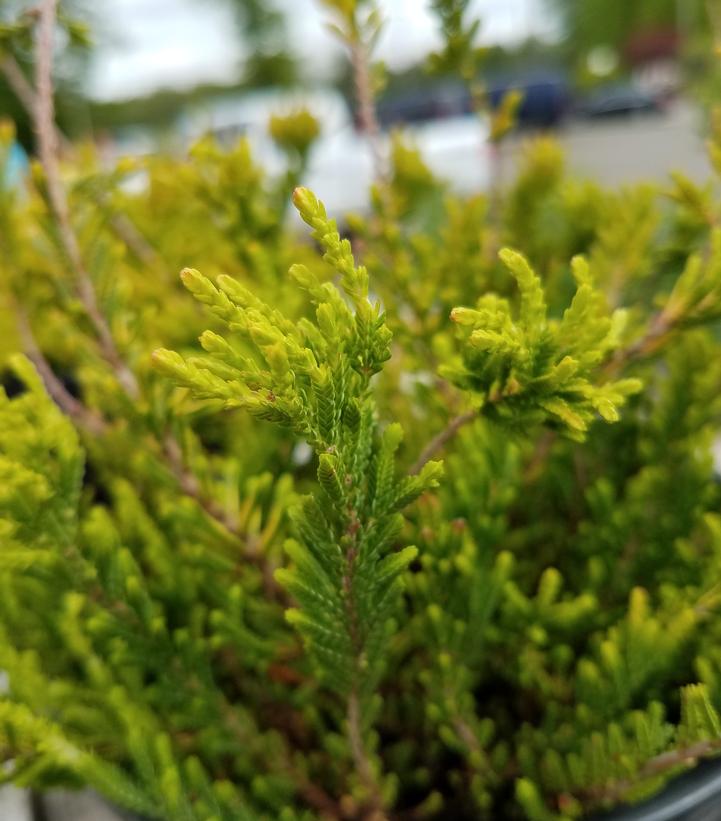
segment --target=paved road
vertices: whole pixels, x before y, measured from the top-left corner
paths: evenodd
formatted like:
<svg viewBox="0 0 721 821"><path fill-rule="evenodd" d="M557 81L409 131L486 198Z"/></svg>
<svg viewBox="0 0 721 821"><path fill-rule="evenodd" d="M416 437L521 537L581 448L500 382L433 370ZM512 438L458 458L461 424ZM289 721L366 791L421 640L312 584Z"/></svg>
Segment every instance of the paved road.
<svg viewBox="0 0 721 821"><path fill-rule="evenodd" d="M569 171L591 178L609 186L652 180L662 183L668 179L669 171L680 170L698 183L710 179L711 169L705 150L701 118L698 112L684 103L663 114L639 115L627 118L572 122L554 134L566 151ZM527 135L508 140L502 151L502 172L504 180L512 176Z"/></svg>

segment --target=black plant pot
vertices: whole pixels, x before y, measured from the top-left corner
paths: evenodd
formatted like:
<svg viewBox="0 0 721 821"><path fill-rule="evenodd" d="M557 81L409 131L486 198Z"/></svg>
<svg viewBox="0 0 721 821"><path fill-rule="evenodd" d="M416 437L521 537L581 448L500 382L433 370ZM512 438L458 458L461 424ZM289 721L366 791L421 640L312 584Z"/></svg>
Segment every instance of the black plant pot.
<svg viewBox="0 0 721 821"><path fill-rule="evenodd" d="M721 821L721 759L713 759L700 763L691 770L670 782L659 794L637 805L620 807L607 814L595 816L591 821Z"/></svg>

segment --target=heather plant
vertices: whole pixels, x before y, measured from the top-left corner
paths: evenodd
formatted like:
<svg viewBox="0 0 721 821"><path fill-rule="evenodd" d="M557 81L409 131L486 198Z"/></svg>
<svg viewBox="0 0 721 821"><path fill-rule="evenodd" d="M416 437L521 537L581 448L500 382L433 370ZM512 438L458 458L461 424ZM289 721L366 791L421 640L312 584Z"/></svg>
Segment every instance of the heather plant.
<svg viewBox="0 0 721 821"><path fill-rule="evenodd" d="M0 189L0 253L3 369L0 397L0 667L6 681L0 703L2 779L37 789L90 785L112 802L153 820L224 821L239 819L574 818L651 795L682 770L721 751L721 521L712 447L720 424L721 207L713 191L676 175L662 192L648 185L613 193L567 175L559 148L547 138L530 144L515 180L504 192L459 199L430 174L417 150L397 134L365 215L343 215L352 243L313 192L297 187L291 200L308 230L300 234L285 218L284 190L300 176L316 126L301 112L271 125L290 160L288 177L268 182L243 141L226 152L205 138L183 158L155 157L105 168L87 146L58 157L49 59L54 3L43 2L37 24L38 82L32 86L40 155L26 190ZM333 3L348 40L361 54L355 3ZM0 152L9 150L13 131L3 126ZM717 129L709 143L712 159L721 153Z"/></svg>

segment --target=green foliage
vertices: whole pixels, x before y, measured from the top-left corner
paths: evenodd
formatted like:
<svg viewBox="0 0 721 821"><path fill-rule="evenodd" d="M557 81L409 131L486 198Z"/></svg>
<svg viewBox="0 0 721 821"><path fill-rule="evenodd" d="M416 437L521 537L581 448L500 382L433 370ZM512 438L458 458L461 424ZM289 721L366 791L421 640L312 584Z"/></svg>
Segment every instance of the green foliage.
<svg viewBox="0 0 721 821"><path fill-rule="evenodd" d="M147 818L193 821L436 818L570 819L650 795L697 759L721 753L721 521L712 450L721 421L721 246L715 193L677 177L664 193L646 185L615 193L566 175L559 149L546 138L529 145L516 182L491 196L453 197L400 135L393 141L389 173L374 186L369 214L351 216L353 248L312 192L299 187L292 198L312 241L285 220L286 188L309 150L316 126L302 113L271 125L291 164L280 188L268 184L243 141L226 152L204 139L183 158L153 157L104 169L87 147L72 151L62 171L71 220L62 227L48 197L48 170L36 166L25 191L0 190L0 293L3 367L0 400L0 668L8 685L0 698L3 779L34 788L88 785ZM369 5L332 3L350 26ZM80 267L67 250L67 230L76 237ZM0 155L13 137L3 128Z"/></svg>
<svg viewBox="0 0 721 821"><path fill-rule="evenodd" d="M640 390L642 384L634 378L594 384L591 378L595 367L618 347L624 318L622 312L608 313L603 292L594 289L587 263L582 257L573 258L572 267L577 289L572 301L560 321L549 321L541 282L522 255L504 248L499 256L517 282L521 297L518 321L514 322L508 302L493 295L482 296L475 309L455 308L450 317L460 328L462 365L444 367L441 372L454 384L478 394L488 416L525 431L536 422L548 421L573 438L582 440L596 413L611 423L619 419L618 408L629 394Z"/></svg>
<svg viewBox="0 0 721 821"><path fill-rule="evenodd" d="M397 477L394 456L403 432L398 424L380 431L369 382L389 357L390 332L378 305L368 301L368 271L356 265L347 240L342 240L322 205L308 190L296 189L294 202L340 279L341 293L330 283L322 284L305 266L294 266L290 271L315 305L315 322L304 319L296 325L230 278L218 278L219 290L197 272L185 271L182 278L190 291L226 323L228 329L253 347L253 356L245 356L227 340L208 330L200 338L208 357L183 360L168 350L155 353L156 365L201 399L220 399L226 407L243 407L260 418L287 426L311 444L318 457L318 491L302 499L292 516L296 538L284 546L292 566L276 571L276 578L299 605L286 611L286 620L298 630L316 665L320 680L346 702L351 752L362 778L368 766L363 740L378 705L376 695L403 586L402 577L417 554L416 547L394 549L404 523L400 512L427 490L438 485L441 464L429 461L417 476Z"/></svg>

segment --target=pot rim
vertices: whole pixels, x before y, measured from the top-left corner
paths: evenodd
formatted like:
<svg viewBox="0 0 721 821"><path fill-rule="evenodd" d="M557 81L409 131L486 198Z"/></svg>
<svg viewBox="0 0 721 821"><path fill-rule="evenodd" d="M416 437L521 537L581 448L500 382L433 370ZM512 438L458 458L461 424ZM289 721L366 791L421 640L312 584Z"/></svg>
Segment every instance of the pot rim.
<svg viewBox="0 0 721 821"><path fill-rule="evenodd" d="M656 795L636 805L623 805L605 814L594 815L589 821L684 821L718 821L721 817L721 756L700 761L692 769L673 779ZM714 814L702 815L695 814L704 810L715 810Z"/></svg>

